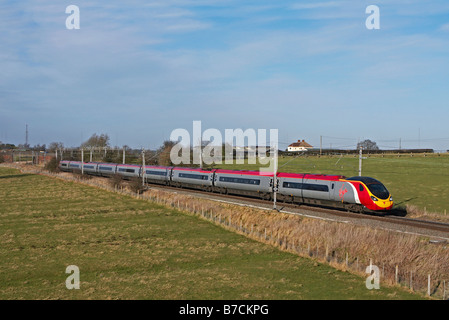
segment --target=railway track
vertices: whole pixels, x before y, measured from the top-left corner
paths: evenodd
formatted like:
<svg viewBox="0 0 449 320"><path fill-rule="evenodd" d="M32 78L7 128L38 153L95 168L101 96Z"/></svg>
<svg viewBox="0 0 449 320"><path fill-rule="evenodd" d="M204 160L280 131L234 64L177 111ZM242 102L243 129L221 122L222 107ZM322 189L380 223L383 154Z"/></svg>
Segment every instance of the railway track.
<svg viewBox="0 0 449 320"><path fill-rule="evenodd" d="M449 224L440 222L408 218L403 216L397 216L405 213L398 210L394 210L386 215L364 214L349 212L343 210L305 205L300 205L282 202L278 202L276 207L278 211L286 213L301 215L314 218L337 221L348 223L353 223L375 227L394 231L426 236L438 242L438 239L444 241L449 242ZM154 184L149 184L149 188L200 197L210 200L245 206L252 206L267 210L273 209L273 202L266 200L244 196L205 192L200 190L173 187Z"/></svg>

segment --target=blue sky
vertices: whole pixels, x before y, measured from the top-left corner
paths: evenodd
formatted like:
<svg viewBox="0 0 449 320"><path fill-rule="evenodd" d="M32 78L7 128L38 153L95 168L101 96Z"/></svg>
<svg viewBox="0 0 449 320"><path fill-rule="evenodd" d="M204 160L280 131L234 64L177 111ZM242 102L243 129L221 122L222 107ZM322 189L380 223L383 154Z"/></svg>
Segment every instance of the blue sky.
<svg viewBox="0 0 449 320"><path fill-rule="evenodd" d="M156 148L178 127L192 131L192 121L201 119L203 129L279 129L280 148L298 139L303 139L318 147L321 135L325 147L352 147L361 139L372 139L384 148L396 148L402 138L402 147L427 147L443 150L449 149L449 132L447 124L449 117L449 4L448 0L300 1L167 0L145 1L16 1L3 0L0 4L0 141L18 144L25 141L25 124L29 125L31 145L62 141L67 146L76 146L93 134L108 133L113 145ZM80 8L80 30L69 30L65 28L66 7L73 4ZM373 4L380 8L380 30L369 30L365 27L366 7Z"/></svg>

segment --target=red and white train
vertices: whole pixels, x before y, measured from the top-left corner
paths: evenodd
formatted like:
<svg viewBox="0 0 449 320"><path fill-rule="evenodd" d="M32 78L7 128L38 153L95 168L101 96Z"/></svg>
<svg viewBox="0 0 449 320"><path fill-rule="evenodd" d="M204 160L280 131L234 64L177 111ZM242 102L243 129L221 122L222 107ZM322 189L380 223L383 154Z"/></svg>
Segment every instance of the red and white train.
<svg viewBox="0 0 449 320"><path fill-rule="evenodd" d="M384 213L392 209L393 203L392 196L383 184L377 180L369 177L358 177L347 178L343 176L333 175L282 173L276 173L276 184L273 183L274 175L256 171L213 169L209 170L197 168L155 166L147 165L143 169L141 165L116 164L112 163L83 163L79 161L64 161L59 162L59 168L63 171L78 171L82 169L84 173L108 177L117 174L127 178L142 178L149 183L161 184L184 188L193 188L213 192L251 196L269 200L273 198L273 193L277 192L277 200L290 203L317 205L336 208L341 208L355 212L371 212Z"/></svg>

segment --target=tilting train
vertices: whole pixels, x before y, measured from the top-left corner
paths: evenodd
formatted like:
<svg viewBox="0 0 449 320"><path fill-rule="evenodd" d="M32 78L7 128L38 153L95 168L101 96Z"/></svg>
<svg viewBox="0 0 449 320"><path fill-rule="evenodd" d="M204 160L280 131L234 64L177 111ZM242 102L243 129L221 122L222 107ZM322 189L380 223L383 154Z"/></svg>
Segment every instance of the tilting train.
<svg viewBox="0 0 449 320"><path fill-rule="evenodd" d="M145 181L149 183L160 184L184 188L193 188L211 192L251 196L269 200L273 198L273 192L276 191L277 200L288 203L317 205L344 209L355 212L371 212L384 213L392 209L393 203L391 195L384 185L376 179L360 176L349 178L337 175L302 174L292 173L276 173L276 187L273 182L274 175L257 171L235 170L190 168L182 167L170 167L146 165L143 170L141 165L122 164L72 161L62 160L59 164L59 168L63 171L80 171L82 168L84 173L94 175L109 177L116 174L120 175L124 178L142 178L142 173Z"/></svg>

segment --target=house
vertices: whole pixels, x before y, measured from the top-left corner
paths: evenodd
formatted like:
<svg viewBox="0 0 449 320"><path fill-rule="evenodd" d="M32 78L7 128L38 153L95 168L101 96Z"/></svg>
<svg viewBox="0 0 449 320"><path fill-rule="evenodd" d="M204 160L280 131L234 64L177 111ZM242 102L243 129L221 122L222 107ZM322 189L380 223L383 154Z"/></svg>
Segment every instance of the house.
<svg viewBox="0 0 449 320"><path fill-rule="evenodd" d="M287 151L295 152L298 151L306 151L313 148L314 147L303 140L298 140L298 141L293 143L288 146Z"/></svg>

